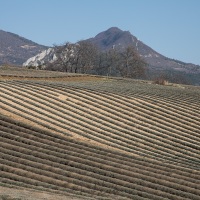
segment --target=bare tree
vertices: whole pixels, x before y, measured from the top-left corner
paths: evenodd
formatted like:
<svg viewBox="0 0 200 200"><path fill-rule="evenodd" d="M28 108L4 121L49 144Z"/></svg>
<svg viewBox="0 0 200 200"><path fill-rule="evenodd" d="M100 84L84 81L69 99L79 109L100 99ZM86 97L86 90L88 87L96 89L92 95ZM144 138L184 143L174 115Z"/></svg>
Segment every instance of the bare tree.
<svg viewBox="0 0 200 200"><path fill-rule="evenodd" d="M74 73L97 73L101 75L116 76L121 76L125 77L138 78L142 77L145 73L145 63L140 57L133 47L127 47L125 50L112 48L109 51L103 52L98 51L97 47L93 44L88 41L79 41L78 43L72 44L68 42L64 45L60 46L55 46L54 49L56 58L55 62L49 64L50 69L54 69L53 68L67 72Z"/></svg>
<svg viewBox="0 0 200 200"><path fill-rule="evenodd" d="M94 68L96 64L96 60L98 55L98 51L95 45L94 45L88 41L80 41L79 43L78 41L77 56L78 62L77 62L79 70L82 73L87 73Z"/></svg>
<svg viewBox="0 0 200 200"><path fill-rule="evenodd" d="M98 62L96 70L102 75L113 76L115 76L117 73L119 62L120 56L119 58L119 53L118 51L114 49L110 49L110 50L105 52L101 52L99 53Z"/></svg>
<svg viewBox="0 0 200 200"><path fill-rule="evenodd" d="M71 72L78 73L89 73L92 68L94 68L96 59L97 59L97 49L94 45L89 42L85 41L81 41L75 44L72 44L68 42L64 45L60 46L54 46L56 58L57 58L55 62L53 64L57 66L55 67L62 68L62 71L68 72L73 73Z"/></svg>
<svg viewBox="0 0 200 200"><path fill-rule="evenodd" d="M128 46L125 50L120 53L120 61L121 63L119 68L122 76L124 77L139 78L145 75L146 67L146 63L145 63L137 52L132 46Z"/></svg>
<svg viewBox="0 0 200 200"><path fill-rule="evenodd" d="M72 65L74 58L74 44L72 44L68 42L64 45L60 46L54 46L55 52L55 54L57 58L56 62L54 64L60 65L63 70L63 71L68 72L72 72Z"/></svg>

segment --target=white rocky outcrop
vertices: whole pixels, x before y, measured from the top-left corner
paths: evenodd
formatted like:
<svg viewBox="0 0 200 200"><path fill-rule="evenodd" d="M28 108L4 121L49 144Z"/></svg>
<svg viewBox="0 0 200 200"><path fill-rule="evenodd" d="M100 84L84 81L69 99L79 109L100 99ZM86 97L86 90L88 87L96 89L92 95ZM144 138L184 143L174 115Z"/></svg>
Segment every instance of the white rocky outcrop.
<svg viewBox="0 0 200 200"><path fill-rule="evenodd" d="M50 63L54 62L57 58L55 54L55 52L53 48L49 48L49 49L43 51L35 56L30 58L25 62L24 61L23 66L32 66L37 67L43 65L47 62L51 62Z"/></svg>

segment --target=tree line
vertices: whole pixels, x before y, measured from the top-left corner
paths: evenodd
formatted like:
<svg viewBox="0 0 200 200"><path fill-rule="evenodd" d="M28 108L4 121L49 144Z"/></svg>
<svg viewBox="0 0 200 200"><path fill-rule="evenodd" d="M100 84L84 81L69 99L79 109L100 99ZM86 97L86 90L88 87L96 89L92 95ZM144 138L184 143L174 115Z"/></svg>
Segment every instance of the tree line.
<svg viewBox="0 0 200 200"><path fill-rule="evenodd" d="M57 58L56 62L50 63L46 63L46 68L50 70L57 70L72 73L83 73L103 75L112 76L119 76L133 78L140 78L145 76L147 64L143 60L133 46L129 46L124 48L118 49L113 47L113 48L107 51L101 51L93 44L88 41L81 41L75 44L73 44L68 42L61 46L54 46L55 54Z"/></svg>

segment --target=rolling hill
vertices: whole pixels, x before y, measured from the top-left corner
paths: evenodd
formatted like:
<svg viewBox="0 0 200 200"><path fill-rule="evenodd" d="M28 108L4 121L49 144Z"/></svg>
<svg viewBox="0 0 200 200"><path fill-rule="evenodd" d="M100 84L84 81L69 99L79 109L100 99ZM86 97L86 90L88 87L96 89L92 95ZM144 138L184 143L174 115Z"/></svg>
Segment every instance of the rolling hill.
<svg viewBox="0 0 200 200"><path fill-rule="evenodd" d="M62 199L150 199L154 200L175 199L188 199L199 200L200 192L200 97L200 87L170 84L166 86L156 85L149 81L140 81L129 79L115 78L78 74L73 74L45 71L39 71L0 67L0 155L0 187L0 196L6 195L3 188L13 190L14 194L9 192L10 198L14 198L15 192L32 192L33 197L35 192L57 195ZM27 197L23 199L35 199ZM42 199L41 195L36 199Z"/></svg>

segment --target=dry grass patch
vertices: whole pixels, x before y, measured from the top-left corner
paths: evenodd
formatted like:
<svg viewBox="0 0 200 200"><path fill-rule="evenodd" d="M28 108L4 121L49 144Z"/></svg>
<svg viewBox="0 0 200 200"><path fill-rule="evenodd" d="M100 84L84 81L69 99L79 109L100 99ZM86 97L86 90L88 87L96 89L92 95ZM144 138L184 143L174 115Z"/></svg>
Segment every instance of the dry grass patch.
<svg viewBox="0 0 200 200"><path fill-rule="evenodd" d="M20 188L11 188L1 187L0 185L0 200L56 200L81 200L84 198L82 197L80 198L69 194L69 196L60 194L58 192L52 191L52 193L43 191L44 192L42 192L35 190Z"/></svg>

